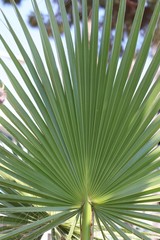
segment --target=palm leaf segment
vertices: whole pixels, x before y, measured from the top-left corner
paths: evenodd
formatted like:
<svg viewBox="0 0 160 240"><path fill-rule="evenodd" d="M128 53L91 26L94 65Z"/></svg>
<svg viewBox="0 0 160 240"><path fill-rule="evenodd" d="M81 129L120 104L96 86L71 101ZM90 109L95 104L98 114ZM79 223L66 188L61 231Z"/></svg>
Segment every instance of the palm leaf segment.
<svg viewBox="0 0 160 240"><path fill-rule="evenodd" d="M98 46L98 0L93 1L91 37L88 37L87 12L86 0L82 0L82 24L80 24L78 10L77 1L72 1L74 24L74 37L72 38L63 0L59 0L64 27L65 42L67 51L65 51L58 29L50 1L46 0L46 4L50 18L54 38L57 52L53 51L44 26L41 17L36 1L32 0L33 5L38 21L44 56L43 62L36 46L15 5L14 8L27 41L32 55L31 59L5 16L6 23L25 61L25 68L19 63L6 40L0 35L1 40L9 54L20 76L20 81L16 78L4 61L0 58L0 63L6 72L21 102L17 98L10 90L6 88L7 100L15 110L14 112L4 104L0 108L10 121L1 117L1 123L20 144L17 145L1 134L0 158L1 212L2 229L0 239L14 239L18 237L22 239L34 239L46 231L74 216L81 216L82 222L82 228L81 235L82 239L90 239L91 223L94 216L104 239L106 232L114 239L130 239L129 232L141 239L151 239L137 229L142 228L153 233L160 233L160 229L151 225L151 222L160 222L160 218L155 213L160 213L159 205L154 205L153 202L159 201L160 181L159 159L160 149L156 147L160 137L160 116L156 115L160 106L160 78L152 84L153 78L159 65L160 50L158 50L146 72L142 78L142 74L160 9L160 1L158 1L146 35L132 71L130 72L144 9L145 0L140 0L127 45L118 69L126 2L121 0L118 16L114 44L111 54L109 48L113 1L106 1L105 17L100 46ZM21 81L25 82L27 91L23 89ZM68 239L71 237L72 227Z"/></svg>

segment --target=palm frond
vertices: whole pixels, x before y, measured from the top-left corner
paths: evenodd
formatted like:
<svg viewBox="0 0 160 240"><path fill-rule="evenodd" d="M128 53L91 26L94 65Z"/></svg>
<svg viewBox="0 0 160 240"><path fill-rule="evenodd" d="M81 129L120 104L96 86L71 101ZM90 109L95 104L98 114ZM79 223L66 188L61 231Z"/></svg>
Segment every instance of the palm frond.
<svg viewBox="0 0 160 240"><path fill-rule="evenodd" d="M87 240L93 232L93 214L104 239L109 235L114 239L132 239L133 235L140 239L150 239L149 234L160 234L159 228L152 225L152 222L159 223L160 206L153 203L160 201L160 149L158 145L160 138L160 117L157 113L160 108L160 78L152 82L160 63L159 57L160 49L158 49L150 65L144 74L145 65L160 10L160 1L157 1L143 44L132 69L133 61L145 4L145 0L140 0L126 47L120 62L121 43L123 32L126 1L120 1L119 11L113 48L111 54L109 50L112 17L113 1L106 1L104 23L100 45L98 32L99 0L93 0L91 35L88 37L87 12L87 1L82 0L82 22L79 18L77 2L72 0L74 28L73 37L68 21L64 1L59 0L64 29L64 37L60 35L50 0L45 0L50 19L56 51L52 48L36 0L32 0L34 10L38 23L44 57L43 61L36 44L29 32L15 4L13 6L23 32L26 38L31 53L28 53L5 15L6 24L25 62L25 67L18 60L2 33L0 38L14 64L19 74L19 80L2 58L0 62L15 90L16 95L6 86L7 100L11 107L4 102L1 106L2 113L1 124L14 138L14 142L5 135L0 132L0 170L1 174L0 181L1 190L0 199L1 205L0 209L2 226L0 235L0 239L35 239L39 237L46 231L62 224L69 219L74 219L67 238L71 240L76 224L80 225L81 238Z"/></svg>

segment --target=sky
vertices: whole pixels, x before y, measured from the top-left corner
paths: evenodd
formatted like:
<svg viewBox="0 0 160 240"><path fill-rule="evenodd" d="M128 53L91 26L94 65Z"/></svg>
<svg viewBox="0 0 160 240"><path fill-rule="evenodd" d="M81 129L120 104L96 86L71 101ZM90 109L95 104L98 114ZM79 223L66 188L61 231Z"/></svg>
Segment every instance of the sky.
<svg viewBox="0 0 160 240"><path fill-rule="evenodd" d="M30 52L23 33L16 17L14 10L12 6L8 4L3 4L1 0L0 3L0 7L2 11L6 16L9 21L13 27L16 33L18 33L19 38L24 46L28 53ZM24 0L20 6L18 7L21 14L26 23L27 26L32 36L35 40L39 50L41 51L42 48L40 42L40 38L38 32L38 28L31 28L28 22L28 16L31 11L33 11L31 0ZM0 13L0 32L5 39L9 42L9 46L10 46L17 57L18 59L22 60L22 58L16 45L13 40L11 35L8 30L5 24L5 21L1 12ZM7 53L2 43L0 41L0 56L3 60L7 61L7 64L11 64L11 68L12 66L12 65ZM41 0L37 1L41 11L44 13L46 12L45 3L44 5L44 0ZM5 79L5 84L9 84L6 78ZM0 79L3 79L3 75L1 75ZM3 73L1 69L0 69L1 74Z"/></svg>
<svg viewBox="0 0 160 240"><path fill-rule="evenodd" d="M28 18L29 14L33 11L31 0L23 0L21 4L17 6L19 7L18 8L31 34L31 35L35 42L42 59L44 59L41 42L39 34L38 27L34 28L30 26L28 22ZM0 3L0 8L2 11L6 16L10 23L13 27L16 33L18 33L18 36L21 42L27 51L31 58L32 57L27 43L24 35L19 24L14 11L13 7L8 4L3 4L1 0ZM14 41L5 24L5 21L1 12L0 13L0 33L9 43L9 45L15 54L18 59L20 60L24 67L23 58L22 58L18 49ZM12 69L16 72L11 60L10 59L2 43L0 41L0 56L7 64ZM7 87L12 88L3 70L0 65L0 80L3 80L4 83ZM38 5L40 10L43 14L47 14L47 11L44 0L37 0ZM50 38L50 42L52 46L55 56L56 57L55 45L54 42L53 38ZM64 48L66 52L67 50L65 46L65 40L62 36L62 40L64 47ZM73 35L73 30L72 33Z"/></svg>
<svg viewBox="0 0 160 240"><path fill-rule="evenodd" d="M25 43L24 37L21 31L20 32L20 27L18 23L18 21L15 15L15 13L13 7L9 4L3 4L1 0L0 2L0 7L2 11L6 16L9 21L14 28L15 31L19 33L19 36L23 44L24 43ZM19 9L22 15L22 16L26 23L33 37L36 37L38 30L39 29L35 30L35 29L30 27L28 23L28 14L32 11L32 7L31 0L24 0L21 5L19 5L18 9ZM2 13L0 13L0 30L2 35L5 36L12 45L16 54L18 54L18 50L13 43L12 39L9 32L8 33L7 28L5 25L5 21L4 21ZM41 4L45 2L43 0L39 0L39 6L43 6L40 8L44 9L44 3L43 5ZM5 49L4 48L0 42L0 49L1 51Z"/></svg>

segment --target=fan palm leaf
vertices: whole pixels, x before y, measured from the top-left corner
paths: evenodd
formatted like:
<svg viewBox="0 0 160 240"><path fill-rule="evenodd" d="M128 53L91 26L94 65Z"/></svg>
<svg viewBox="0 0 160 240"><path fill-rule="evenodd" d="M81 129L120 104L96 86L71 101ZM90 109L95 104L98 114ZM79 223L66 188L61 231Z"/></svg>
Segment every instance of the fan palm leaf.
<svg viewBox="0 0 160 240"><path fill-rule="evenodd" d="M98 18L99 0L93 0L91 35L88 35L87 14L87 1L82 0L82 22L80 22L77 2L72 0L74 27L74 37L72 37L63 0L59 0L64 29L64 38L60 36L54 13L49 0L45 0L50 20L56 48L55 54L47 35L36 0L32 0L34 11L37 18L43 51L44 59L40 55L39 50L31 36L15 4L13 4L17 17L30 49L30 53L28 53L5 15L6 24L25 62L25 68L18 61L7 41L2 34L0 38L15 66L19 74L19 80L1 58L0 63L7 75L16 93L5 87L9 104L1 104L2 115L0 124L16 139L18 145L1 133L0 160L0 167L1 175L0 179L1 191L0 197L1 205L0 211L4 220L5 229L0 235L0 239L35 239L41 236L44 232L57 226L74 217L73 224L67 239L71 239L76 224L81 224L81 240L93 239L94 227L98 226L105 240L109 234L114 239L131 239L135 236L140 239L150 239L148 234L160 234L159 228L152 225L151 222L159 223L160 206L153 204L160 200L160 149L157 145L160 139L160 117L157 113L160 107L160 78L153 82L154 77L159 66L160 49L158 49L150 65L144 74L144 68L160 10L160 0L157 3L140 51L132 68L137 41L145 4L145 0L139 2L127 45L120 62L121 43L123 32L126 1L120 1L120 3L113 48L111 54L109 49L111 29L113 1L106 1L105 15L102 36L99 45ZM63 38L65 42L66 48L64 48ZM144 233L141 229L149 233Z"/></svg>

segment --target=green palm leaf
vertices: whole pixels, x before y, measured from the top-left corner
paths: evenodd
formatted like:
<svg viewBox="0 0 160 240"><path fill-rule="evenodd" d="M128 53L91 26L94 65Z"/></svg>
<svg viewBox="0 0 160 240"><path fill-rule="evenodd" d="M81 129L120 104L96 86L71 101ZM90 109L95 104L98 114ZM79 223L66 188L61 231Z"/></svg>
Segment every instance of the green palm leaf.
<svg viewBox="0 0 160 240"><path fill-rule="evenodd" d="M15 5L14 9L29 46L31 55L27 51L4 14L7 26L25 61L25 68L20 64L6 40L1 34L0 38L15 66L19 74L19 80L1 58L0 62L16 92L15 96L6 86L7 99L14 111L5 104L1 105L1 110L8 119L1 117L1 125L16 139L17 143L12 141L1 133L0 158L0 169L1 173L0 182L1 189L0 200L1 205L0 209L2 226L0 235L0 239L38 239L44 232L57 226L75 217L67 238L71 240L76 225L80 225L81 238L85 240L93 238L94 227L99 228L104 240L110 235L112 239L132 239L136 237L140 239L149 239L151 235L160 234L160 228L153 226L151 222L159 223L160 206L153 204L160 200L160 158L160 150L157 146L160 139L160 118L157 114L160 107L160 78L153 83L153 79L159 66L160 49L159 48L145 74L143 72L160 10L160 1L158 1L148 28L143 44L132 69L131 69L144 10L145 0L139 1L138 6L126 48L119 65L126 1L120 1L120 5L113 48L110 56L109 47L111 28L113 1L106 1L104 23L100 45L98 41L98 16L99 0L93 0L91 36L88 36L87 13L87 4L85 0L82 1L82 24L79 19L77 1L72 1L74 25L74 37L72 37L63 0L59 0L64 29L65 49L50 2L46 0L46 4L50 18L56 49L55 53L48 38L36 0L32 0L33 6L38 22L44 57L42 61L39 51Z"/></svg>

